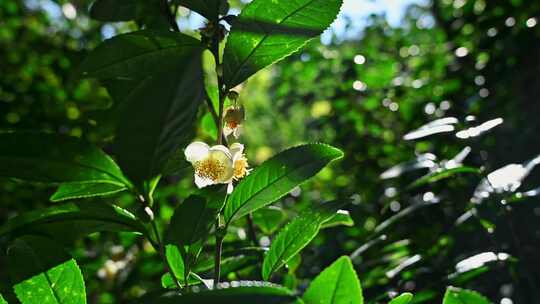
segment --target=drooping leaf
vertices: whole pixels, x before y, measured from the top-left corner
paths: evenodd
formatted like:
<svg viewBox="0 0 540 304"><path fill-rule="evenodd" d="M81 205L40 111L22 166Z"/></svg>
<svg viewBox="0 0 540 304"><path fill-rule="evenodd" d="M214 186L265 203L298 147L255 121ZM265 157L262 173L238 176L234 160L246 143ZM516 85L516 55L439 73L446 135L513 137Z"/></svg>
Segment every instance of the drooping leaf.
<svg viewBox="0 0 540 304"><path fill-rule="evenodd" d="M96 78L102 80L140 80L145 79L151 75L168 71L177 71L181 74L189 60L197 61L192 55L201 53L202 49L200 41L192 37L175 32L152 30L142 30L116 36L105 41L89 53L78 69L81 75L88 78Z"/></svg>
<svg viewBox="0 0 540 304"><path fill-rule="evenodd" d="M449 286L447 289L443 299L443 304L491 304L491 302L483 296L477 292L469 290Z"/></svg>
<svg viewBox="0 0 540 304"><path fill-rule="evenodd" d="M146 233L144 225L136 219L134 215L123 209L114 205L87 203L68 203L48 208L31 211L18 216L10 220L0 228L0 236L8 234L18 235L35 233L36 234L45 235L62 242L68 242L90 233L102 231L111 231L115 232L126 231L131 232Z"/></svg>
<svg viewBox="0 0 540 304"><path fill-rule="evenodd" d="M278 0L274 1L260 0L254 0L244 8L238 18L233 24L224 52L223 67L225 84L228 88L232 88L242 82L261 69L290 55L301 48L311 39L321 34L332 22L338 14L343 0Z"/></svg>
<svg viewBox="0 0 540 304"><path fill-rule="evenodd" d="M264 303L276 304L281 303L292 303L295 298L291 291L281 286L265 282L241 281L231 282L226 285L221 285L219 289L211 290L206 290L190 292L183 295L178 294L165 296L155 299L148 303L162 304L185 303L209 303L232 304L241 304Z"/></svg>
<svg viewBox="0 0 540 304"><path fill-rule="evenodd" d="M354 226L354 221L347 210L339 210L336 214L326 221L321 225L321 229L334 227L337 226L347 226L349 227Z"/></svg>
<svg viewBox="0 0 540 304"><path fill-rule="evenodd" d="M337 211L340 207L349 202L345 201L334 201L314 206L303 211L287 225L282 229L272 243L264 259L262 269L262 276L264 280L268 280L275 271L283 266L310 242L317 234L322 224L329 219L334 216Z"/></svg>
<svg viewBox="0 0 540 304"><path fill-rule="evenodd" d="M267 208L262 208L253 213L253 220L255 224L259 227L264 234L270 234L277 230L281 224L285 219L286 215L281 208L271 206Z"/></svg>
<svg viewBox="0 0 540 304"><path fill-rule="evenodd" d="M105 196L115 194L127 190L128 188L124 186L114 184L106 183L70 183L66 184L61 184L57 190L50 198L51 201L55 202L73 199L88 198L99 196Z"/></svg>
<svg viewBox="0 0 540 304"><path fill-rule="evenodd" d="M32 181L54 183L70 183L75 182L92 183L107 183L122 186L129 186L130 182L126 179L117 165L110 157L98 148L77 138L59 135L33 132L12 132L8 133L0 133L0 177L9 177Z"/></svg>
<svg viewBox="0 0 540 304"><path fill-rule="evenodd" d="M64 252L60 245L56 244L51 240L46 238L33 236L26 236L16 240L8 250L9 269L14 285L14 289L15 293L22 304L40 304L44 303L65 304L82 304L86 303L86 298L84 282L81 272L75 261Z"/></svg>
<svg viewBox="0 0 540 304"><path fill-rule="evenodd" d="M339 150L326 144L306 144L283 151L265 162L240 182L231 195L225 208L224 214L225 220L228 223L277 200L289 192L295 187L316 174L325 166L332 161L341 158L344 154Z"/></svg>
<svg viewBox="0 0 540 304"><path fill-rule="evenodd" d="M179 147L185 144L191 136L192 125L194 121L198 107L204 96L200 52L187 59L182 69L178 71L167 73L163 73L147 78L133 91L125 102L126 107L121 111L116 139L116 151L119 163L129 177L138 183L150 180L161 174L168 160Z"/></svg>
<svg viewBox="0 0 540 304"><path fill-rule="evenodd" d="M389 304L408 304L413 298L413 294L409 293L404 293L396 297L389 302Z"/></svg>
<svg viewBox="0 0 540 304"><path fill-rule="evenodd" d="M359 304L363 304L363 297L360 283L351 261L348 257L344 256L337 260L317 276L311 283L303 296L303 300L307 304L325 303L330 304L348 304L352 303Z"/></svg>

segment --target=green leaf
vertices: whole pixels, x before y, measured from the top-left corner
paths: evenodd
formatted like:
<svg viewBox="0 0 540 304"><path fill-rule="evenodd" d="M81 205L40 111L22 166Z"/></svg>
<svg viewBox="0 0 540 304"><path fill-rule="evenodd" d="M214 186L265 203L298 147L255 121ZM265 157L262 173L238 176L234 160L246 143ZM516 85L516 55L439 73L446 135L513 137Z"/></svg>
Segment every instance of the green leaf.
<svg viewBox="0 0 540 304"><path fill-rule="evenodd" d="M322 224L330 218L334 216L336 211L341 207L348 202L338 201L334 201L315 206L302 211L286 226L282 229L272 243L264 259L262 269L262 276L264 280L269 280L271 275L277 270L283 266L307 245L317 234Z"/></svg>
<svg viewBox="0 0 540 304"><path fill-rule="evenodd" d="M14 283L14 289L15 293L22 304L47 304L51 303L66 304L81 304L86 303L85 287L81 272L75 261L66 254L59 245L47 238L32 236L26 236L16 240L8 250L9 271Z"/></svg>
<svg viewBox="0 0 540 304"><path fill-rule="evenodd" d="M166 257L171 270L182 287L186 284L184 274L184 262L179 250L177 246L168 244L165 248ZM173 279L170 273L165 273L161 278L161 283L164 288L177 288L176 284ZM188 280L189 285L193 285L197 284L204 283L202 279L193 273L189 273Z"/></svg>
<svg viewBox="0 0 540 304"><path fill-rule="evenodd" d="M404 293L396 297L389 302L389 304L408 304L413 298L413 294L409 293Z"/></svg>
<svg viewBox="0 0 540 304"><path fill-rule="evenodd" d="M288 56L301 48L311 39L321 34L331 24L338 14L343 0L277 0L273 1L261 0L254 0L244 8L238 18L233 24L224 52L223 66L225 83L228 89L241 83L259 70Z"/></svg>
<svg viewBox="0 0 540 304"><path fill-rule="evenodd" d="M282 222L285 220L286 216L282 209L274 206L271 206L267 208L262 208L253 213L253 220L255 224L259 227L264 234L271 234L278 229Z"/></svg>
<svg viewBox="0 0 540 304"><path fill-rule="evenodd" d="M328 267L313 280L309 286L303 297L304 303L309 304L321 303L330 304L347 304L351 303L360 304L364 303L360 283L351 261L348 257L343 256Z"/></svg>
<svg viewBox="0 0 540 304"><path fill-rule="evenodd" d="M491 302L487 299L478 293L474 291L449 286L446 291L445 296L444 294L443 304L490 304Z"/></svg>
<svg viewBox="0 0 540 304"><path fill-rule="evenodd" d="M124 21L128 21L136 19L138 10L139 0L96 0L92 5L90 9L90 17L97 20L105 22Z"/></svg>
<svg viewBox="0 0 540 304"><path fill-rule="evenodd" d="M176 2L185 7L196 12L210 20L214 21L218 19L219 13L226 14L225 8L227 8L226 1L220 0L177 0Z"/></svg>
<svg viewBox="0 0 540 304"><path fill-rule="evenodd" d="M436 182L453 176L457 174L464 173L469 173L478 175L481 174L481 170L477 168L464 166L456 167L457 168L438 170L428 174L418 179L408 186L408 189L413 189L427 184L431 184Z"/></svg>
<svg viewBox="0 0 540 304"><path fill-rule="evenodd" d="M8 304L8 302L3 298L1 294L0 295L0 304Z"/></svg>
<svg viewBox="0 0 540 304"><path fill-rule="evenodd" d="M103 42L97 48L90 52L80 66L78 71L85 77L96 78L102 80L108 80L112 79L117 81L140 80L145 79L151 75L168 71L177 71L179 75L190 60L197 61L192 55L202 53L201 42L195 38L176 32L153 30L142 30L116 36Z"/></svg>
<svg viewBox="0 0 540 304"><path fill-rule="evenodd" d="M161 174L170 157L191 138L192 127L195 120L197 109L204 96L204 92L200 52L185 58L185 64L181 69L148 77L131 93L125 102L125 107L120 111L119 124L117 131L115 146L119 164L139 187L142 182L152 180Z"/></svg>
<svg viewBox="0 0 540 304"><path fill-rule="evenodd" d="M50 198L51 201L56 202L65 200L85 198L89 198L99 196L105 196L115 194L127 190L128 188L124 186L114 184L104 183L69 183L67 184L61 184L57 190Z"/></svg>
<svg viewBox="0 0 540 304"><path fill-rule="evenodd" d="M240 182L231 195L225 208L224 213L225 221L228 223L269 204L279 199L288 193L295 187L316 174L325 166L332 161L340 158L344 155L340 150L325 144L306 144L283 151L265 162Z"/></svg>
<svg viewBox="0 0 540 304"><path fill-rule="evenodd" d="M92 183L107 183L122 186L127 186L131 183L125 178L120 169L110 157L98 148L77 138L59 135L33 132L12 132L8 133L0 133L0 177L9 177L32 181L54 183L69 183L73 182Z"/></svg>
<svg viewBox="0 0 540 304"><path fill-rule="evenodd" d="M351 217L348 211L344 210L338 210L338 212L322 224L321 229L326 228L328 228L338 226L347 226L349 227L354 226L354 221Z"/></svg>
<svg viewBox="0 0 540 304"><path fill-rule="evenodd" d="M216 187L212 187L207 189L201 190L201 195L192 195L176 208L167 231L166 243L179 246L183 262L182 269L175 270L175 274L183 278L188 275L194 265L202 247L207 240L209 234L224 203L224 194L219 194Z"/></svg>
<svg viewBox="0 0 540 304"><path fill-rule="evenodd" d="M146 233L146 229L142 223L136 219L134 215L123 209L114 205L102 204L97 204L90 202L83 203L68 203L48 208L31 211L18 216L10 220L0 228L0 236L11 234L17 235L34 233L36 234L45 235L63 242L68 242L93 232L106 231L118 232L122 231Z"/></svg>
<svg viewBox="0 0 540 304"><path fill-rule="evenodd" d="M157 299L153 299L151 303L159 304L188 303L209 303L232 304L272 303L292 303L295 298L291 291L281 286L265 282L236 282L228 283L228 286L235 286L233 287L225 287L223 286L218 289L210 290L195 291L182 295L176 294L162 297Z"/></svg>

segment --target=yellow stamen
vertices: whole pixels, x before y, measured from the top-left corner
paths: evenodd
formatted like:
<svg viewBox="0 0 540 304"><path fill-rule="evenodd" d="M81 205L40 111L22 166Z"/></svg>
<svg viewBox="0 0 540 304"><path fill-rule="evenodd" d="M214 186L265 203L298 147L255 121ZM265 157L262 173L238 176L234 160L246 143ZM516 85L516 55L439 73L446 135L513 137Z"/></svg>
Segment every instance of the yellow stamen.
<svg viewBox="0 0 540 304"><path fill-rule="evenodd" d="M208 158L198 162L194 165L196 174L203 178L207 178L213 181L217 181L225 172L225 165L215 159Z"/></svg>
<svg viewBox="0 0 540 304"><path fill-rule="evenodd" d="M242 157L236 160L234 164L234 179L238 180L246 176L248 172L248 168L249 166L248 162L246 158L242 156Z"/></svg>

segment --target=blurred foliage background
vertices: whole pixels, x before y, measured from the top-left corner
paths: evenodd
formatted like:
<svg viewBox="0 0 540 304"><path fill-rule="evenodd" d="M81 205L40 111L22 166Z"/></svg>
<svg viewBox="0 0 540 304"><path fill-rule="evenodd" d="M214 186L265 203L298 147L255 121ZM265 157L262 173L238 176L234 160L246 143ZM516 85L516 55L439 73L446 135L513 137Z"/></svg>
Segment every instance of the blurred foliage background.
<svg viewBox="0 0 540 304"><path fill-rule="evenodd" d="M356 36L327 33L328 41L312 41L306 50L257 75L238 91L247 116L242 139L253 166L285 148L303 142L326 142L344 150L346 157L272 207L254 214L260 246L267 246L276 227L307 204L337 197L352 197L355 204L347 207L356 224L325 229L287 271L273 281L304 290L307 281L341 255L352 255L367 299L383 304L394 292L415 292L415 303L437 303L447 284L477 290L498 304L536 303L540 297L540 206L534 190L540 185L540 170L532 170L526 179L509 177L516 187L493 192L479 204L470 203L483 176L510 163L520 164L540 154L540 100L540 2L515 0L435 0L409 6L399 27L390 25L384 15L371 15L365 21L366 27ZM111 151L111 97L97 82L72 78L85 53L108 36L138 28L134 23L97 23L88 17L89 0L0 0L0 129L46 130L82 137ZM157 254L144 242L131 235L101 233L89 236L71 247L84 273L90 303L124 303L161 286L162 269ZM37 184L30 185L11 180L0 180L0 223L22 212L53 204L48 199L54 189ZM174 209L193 189L191 169L177 164L161 184L157 194L160 220L168 221ZM499 117L505 122L482 135L462 139L448 132L406 141L403 135L433 120L445 117L457 117L460 131ZM464 160L464 165L481 169L482 174L457 174L413 188L410 184L427 173L449 168L447 161L468 146L471 152ZM227 260L228 279L258 279L256 258L246 256ZM241 223L228 238L225 251L251 244ZM197 138L210 140L215 132L205 108L201 108ZM122 195L110 199L137 213L139 206ZM383 171L406 161L408 165L397 167L405 170L391 178L380 178ZM192 14L182 8L177 15L181 26L189 28ZM0 257L0 293L7 294L1 282L5 279L5 260ZM232 1L233 12L244 4L239 1ZM204 274L205 269L204 260L199 270ZM278 207L287 206L287 214Z"/></svg>

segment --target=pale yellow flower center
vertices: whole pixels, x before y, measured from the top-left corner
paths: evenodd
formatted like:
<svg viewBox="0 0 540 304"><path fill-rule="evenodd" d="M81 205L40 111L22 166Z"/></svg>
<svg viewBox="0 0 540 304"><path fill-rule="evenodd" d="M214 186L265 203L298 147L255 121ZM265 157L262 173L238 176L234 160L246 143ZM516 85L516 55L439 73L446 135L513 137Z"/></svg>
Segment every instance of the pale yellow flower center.
<svg viewBox="0 0 540 304"><path fill-rule="evenodd" d="M242 157L236 160L234 164L234 179L238 180L246 176L248 172L248 169L249 165L247 160L243 155Z"/></svg>
<svg viewBox="0 0 540 304"><path fill-rule="evenodd" d="M213 181L217 181L225 172L225 165L220 162L218 159L208 158L203 160L196 162L194 166L195 167L195 171L197 175L203 178L207 178Z"/></svg>

